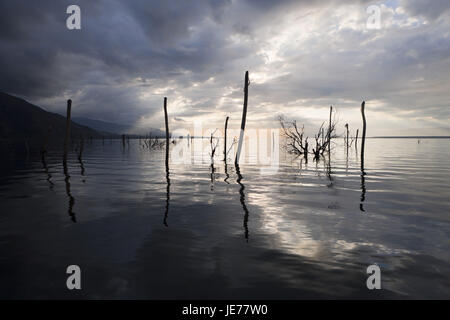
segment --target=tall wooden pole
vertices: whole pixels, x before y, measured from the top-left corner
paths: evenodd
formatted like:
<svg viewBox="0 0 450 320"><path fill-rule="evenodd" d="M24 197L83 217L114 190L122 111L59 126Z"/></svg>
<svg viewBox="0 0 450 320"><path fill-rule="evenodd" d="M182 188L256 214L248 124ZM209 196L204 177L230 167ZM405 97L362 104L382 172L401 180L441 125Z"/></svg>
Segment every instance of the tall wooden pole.
<svg viewBox="0 0 450 320"><path fill-rule="evenodd" d="M227 115L225 123L224 136L224 160L226 163L227 157L227 127L229 118Z"/></svg>
<svg viewBox="0 0 450 320"><path fill-rule="evenodd" d="M248 72L247 70L245 74L244 93L244 99L243 112L241 124L241 128L239 141L237 151L235 162L235 164L239 164L239 160L241 152L243 142L244 138L244 134L246 119L247 108L248 96L249 76Z"/></svg>
<svg viewBox="0 0 450 320"><path fill-rule="evenodd" d="M365 107L365 101L363 101L361 105L361 111L363 122L362 136L361 149L361 163L362 169L364 166L364 156L365 146L366 130L366 126Z"/></svg>
<svg viewBox="0 0 450 320"><path fill-rule="evenodd" d="M166 161L165 159L166 165L166 169L168 169L169 148L169 127L168 122L167 103L167 97L164 97L164 106L165 122L166 140Z"/></svg>
<svg viewBox="0 0 450 320"><path fill-rule="evenodd" d="M67 156L69 143L70 139L70 132L71 114L71 108L72 100L70 99L68 100L67 101L67 106L66 125L66 131L64 145L64 160L67 160Z"/></svg>

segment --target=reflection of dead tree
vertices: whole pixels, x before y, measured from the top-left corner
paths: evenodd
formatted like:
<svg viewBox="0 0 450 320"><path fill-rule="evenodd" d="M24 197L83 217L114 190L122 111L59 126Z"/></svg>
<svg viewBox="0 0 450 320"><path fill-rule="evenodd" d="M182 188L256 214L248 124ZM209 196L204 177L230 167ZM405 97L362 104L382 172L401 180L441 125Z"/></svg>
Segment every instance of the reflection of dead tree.
<svg viewBox="0 0 450 320"><path fill-rule="evenodd" d="M285 121L281 116L279 119L283 132L283 133L287 139L288 152L298 155L303 155L306 160L309 153L313 154L315 159L318 160L324 153L326 151L330 152L331 139L336 137L335 131L336 125L336 120L332 120L332 107L330 107L330 120L328 128L325 130L323 122L315 136L315 145L311 152L309 152L309 148L308 137L305 137L303 125L300 131L295 120L291 122Z"/></svg>

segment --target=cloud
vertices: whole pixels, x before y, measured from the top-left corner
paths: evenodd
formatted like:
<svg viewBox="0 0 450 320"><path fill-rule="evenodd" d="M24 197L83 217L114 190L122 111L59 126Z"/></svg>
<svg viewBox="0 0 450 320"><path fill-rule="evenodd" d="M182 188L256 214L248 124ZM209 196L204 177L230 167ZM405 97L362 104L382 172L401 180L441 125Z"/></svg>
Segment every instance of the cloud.
<svg viewBox="0 0 450 320"><path fill-rule="evenodd" d="M359 103L366 98L369 118L369 134L395 134L395 124L402 118L403 126L417 134L416 128L422 121L430 134L436 130L450 134L448 123L450 94L446 86L449 80L450 61L449 8L447 1L437 1L425 6L423 1L374 3L370 1L306 1L204 0L192 2L180 1L94 1L41 1L37 4L26 1L1 1L0 6L0 90L21 96L52 111L63 112L65 98L73 98L76 115L117 122L163 128L162 100L165 95L169 98L169 113L174 125L188 125L198 118L215 128L222 126L225 117L230 115L230 125L239 127L242 108L242 94L244 72L249 69L251 82L250 89L248 125L274 127L280 114L317 125L325 118L329 105L334 105L352 129L360 126ZM70 3L81 6L82 30L69 31L65 25L66 9ZM366 7L371 4L378 5L381 11L381 30L366 29Z"/></svg>

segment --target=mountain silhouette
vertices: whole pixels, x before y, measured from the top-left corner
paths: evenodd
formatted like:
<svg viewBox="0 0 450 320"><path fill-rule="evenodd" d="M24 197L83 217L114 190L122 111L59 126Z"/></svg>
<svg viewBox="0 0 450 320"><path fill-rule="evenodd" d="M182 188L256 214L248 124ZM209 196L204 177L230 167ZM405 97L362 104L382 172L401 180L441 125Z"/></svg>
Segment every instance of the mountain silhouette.
<svg viewBox="0 0 450 320"><path fill-rule="evenodd" d="M48 135L49 141L64 139L65 133L66 121L65 117L55 113L49 112L20 98L4 93L0 92L0 139L7 140L18 140L43 141ZM77 138L81 136L85 138L100 138L108 134L107 133L98 131L71 121L71 138ZM75 109L72 106L72 115Z"/></svg>

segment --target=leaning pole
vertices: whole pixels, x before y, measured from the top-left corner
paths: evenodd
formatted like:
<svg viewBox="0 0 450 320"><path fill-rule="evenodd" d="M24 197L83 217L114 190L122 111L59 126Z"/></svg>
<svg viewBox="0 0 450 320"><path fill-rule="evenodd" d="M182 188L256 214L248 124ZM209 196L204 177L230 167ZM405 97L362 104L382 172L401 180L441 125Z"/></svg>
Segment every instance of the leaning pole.
<svg viewBox="0 0 450 320"><path fill-rule="evenodd" d="M235 164L238 165L239 163L240 156L243 142L244 138L244 133L246 121L247 108L248 96L249 76L249 74L247 70L245 74L244 93L244 101L242 118L241 123L241 127L239 141L235 160Z"/></svg>

